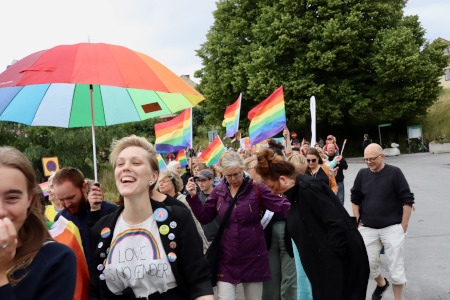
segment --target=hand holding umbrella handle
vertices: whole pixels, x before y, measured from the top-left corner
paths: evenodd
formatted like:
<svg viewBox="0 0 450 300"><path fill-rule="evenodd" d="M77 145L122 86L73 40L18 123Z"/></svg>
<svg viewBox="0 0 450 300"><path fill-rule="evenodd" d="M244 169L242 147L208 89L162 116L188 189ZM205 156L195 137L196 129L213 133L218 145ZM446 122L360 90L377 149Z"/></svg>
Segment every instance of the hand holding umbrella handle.
<svg viewBox="0 0 450 300"><path fill-rule="evenodd" d="M97 182L91 186L88 196L88 200L90 204L91 208L91 211L96 211L101 209L101 204L104 198L101 188L100 184Z"/></svg>

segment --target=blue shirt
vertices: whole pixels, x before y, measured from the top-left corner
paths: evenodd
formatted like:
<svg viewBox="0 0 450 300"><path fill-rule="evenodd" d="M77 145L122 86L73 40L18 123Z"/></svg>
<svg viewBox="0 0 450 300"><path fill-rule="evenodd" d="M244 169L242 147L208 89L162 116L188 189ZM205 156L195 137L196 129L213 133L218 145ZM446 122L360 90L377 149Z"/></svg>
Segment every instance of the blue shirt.
<svg viewBox="0 0 450 300"><path fill-rule="evenodd" d="M97 211L90 211L90 207L89 202L86 202L85 207L78 215L72 215L65 209L60 212L55 218L56 222L61 215L68 220L73 222L79 229L85 256L90 271L91 268L91 263L92 259L91 255L90 234L90 230L100 218L109 214L115 211L119 207L114 204L104 200L101 204L101 209Z"/></svg>

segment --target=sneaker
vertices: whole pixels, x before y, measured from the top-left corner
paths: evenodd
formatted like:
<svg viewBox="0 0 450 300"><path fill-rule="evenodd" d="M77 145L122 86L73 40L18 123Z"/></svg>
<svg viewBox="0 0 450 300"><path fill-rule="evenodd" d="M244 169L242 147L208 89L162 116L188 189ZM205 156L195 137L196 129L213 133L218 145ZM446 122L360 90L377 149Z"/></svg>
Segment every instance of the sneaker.
<svg viewBox="0 0 450 300"><path fill-rule="evenodd" d="M389 281L385 278L386 283L383 287L377 286L372 295L372 300L381 300L384 293L390 285Z"/></svg>

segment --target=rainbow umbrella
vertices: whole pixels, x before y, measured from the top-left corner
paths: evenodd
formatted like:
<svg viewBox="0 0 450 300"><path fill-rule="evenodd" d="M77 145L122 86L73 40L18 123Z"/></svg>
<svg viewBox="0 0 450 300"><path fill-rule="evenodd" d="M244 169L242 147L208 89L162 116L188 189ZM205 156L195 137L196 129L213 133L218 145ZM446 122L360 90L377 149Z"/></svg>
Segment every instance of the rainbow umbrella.
<svg viewBox="0 0 450 300"><path fill-rule="evenodd" d="M62 45L34 53L20 60L0 74L0 121L11 121L33 126L51 126L68 128L92 126L95 180L97 181L97 170L94 126L106 126L123 123L139 121L163 115L171 114L196 105L203 100L203 96L163 65L149 56L122 46L100 43L82 43L71 45Z"/></svg>

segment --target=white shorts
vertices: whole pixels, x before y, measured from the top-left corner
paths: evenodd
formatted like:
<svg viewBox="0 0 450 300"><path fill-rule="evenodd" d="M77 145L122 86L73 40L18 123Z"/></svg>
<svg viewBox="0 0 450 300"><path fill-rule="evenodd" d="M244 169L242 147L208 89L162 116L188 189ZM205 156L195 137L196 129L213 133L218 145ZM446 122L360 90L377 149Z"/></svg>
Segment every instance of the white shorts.
<svg viewBox="0 0 450 300"><path fill-rule="evenodd" d="M383 246L384 246L385 255L392 284L397 285L401 285L407 282L405 273L404 256L404 249L405 233L401 224L396 224L381 229L377 229L361 226L359 228L360 233L364 240L368 256L370 268L370 278L376 278L381 274L380 265L381 258L380 257L380 252Z"/></svg>

